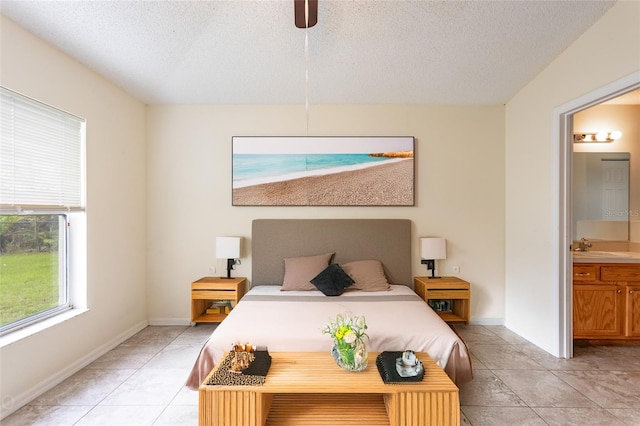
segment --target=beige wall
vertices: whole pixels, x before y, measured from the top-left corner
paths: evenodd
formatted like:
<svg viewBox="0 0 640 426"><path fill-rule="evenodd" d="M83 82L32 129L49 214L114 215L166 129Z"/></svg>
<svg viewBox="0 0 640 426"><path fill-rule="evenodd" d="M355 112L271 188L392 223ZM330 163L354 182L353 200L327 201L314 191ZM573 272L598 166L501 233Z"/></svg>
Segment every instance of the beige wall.
<svg viewBox="0 0 640 426"><path fill-rule="evenodd" d="M452 274L453 265L461 266L459 276L472 282L471 320L501 324L504 313L503 284L504 233L504 106L398 106L333 105L310 107L309 135L408 135L416 137L416 207L231 207L231 137L241 135L305 135L306 123L303 106L153 106L148 108L148 264L149 318L152 323L169 324L188 321L190 313L189 294L191 281L208 274L208 266L216 266L218 274L224 273L224 261L215 263L215 236L234 235L245 237L245 244L250 244L251 221L256 218L405 218L413 220L413 274L426 276L427 270L419 262L418 238L422 236L441 236L447 239L449 258L438 263L440 274ZM248 253L233 275L251 277L251 258Z"/></svg>
<svg viewBox="0 0 640 426"><path fill-rule="evenodd" d="M598 105L575 114L574 119L574 131L578 133L609 129L622 131L623 135L620 139L612 143L592 143L574 144L574 152L630 152L629 218L630 222L630 241L640 242L640 105Z"/></svg>
<svg viewBox="0 0 640 426"><path fill-rule="evenodd" d="M87 125L87 264L86 278L88 311L41 332L0 348L0 361L2 413L11 412L50 386L82 367L98 355L145 325L147 320L146 290L146 179L145 125L146 111L143 104L104 79L22 29L0 15L1 56L0 83L6 87L85 118Z"/></svg>
<svg viewBox="0 0 640 426"><path fill-rule="evenodd" d="M553 128L553 115L554 109L640 70L640 2L621 2L617 3L583 35L514 97L506 106L506 238L505 249L506 309L505 326L554 354L559 354L559 278L555 273L559 260L553 250L558 234L556 223L558 211L554 207L559 186L552 178L557 167L556 159L559 154L558 137Z"/></svg>

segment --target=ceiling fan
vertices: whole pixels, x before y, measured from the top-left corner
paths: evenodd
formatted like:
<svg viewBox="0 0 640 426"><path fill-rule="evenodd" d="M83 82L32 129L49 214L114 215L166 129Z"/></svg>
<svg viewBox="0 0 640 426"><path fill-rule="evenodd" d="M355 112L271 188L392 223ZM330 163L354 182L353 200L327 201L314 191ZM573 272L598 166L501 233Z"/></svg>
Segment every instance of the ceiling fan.
<svg viewBox="0 0 640 426"><path fill-rule="evenodd" d="M317 16L318 0L294 0L294 9L295 23L296 27L303 29L313 27L317 22ZM305 17L305 5L308 5L308 26Z"/></svg>

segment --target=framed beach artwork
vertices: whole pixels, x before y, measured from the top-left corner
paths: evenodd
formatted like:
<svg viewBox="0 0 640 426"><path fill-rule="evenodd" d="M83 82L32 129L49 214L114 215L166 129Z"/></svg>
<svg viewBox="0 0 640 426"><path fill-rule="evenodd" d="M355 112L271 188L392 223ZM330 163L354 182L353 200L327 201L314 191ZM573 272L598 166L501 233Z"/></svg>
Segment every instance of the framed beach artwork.
<svg viewBox="0 0 640 426"><path fill-rule="evenodd" d="M407 136L397 137L279 137L273 136L259 137L240 136L232 138L232 205L237 206L414 206L414 137Z"/></svg>

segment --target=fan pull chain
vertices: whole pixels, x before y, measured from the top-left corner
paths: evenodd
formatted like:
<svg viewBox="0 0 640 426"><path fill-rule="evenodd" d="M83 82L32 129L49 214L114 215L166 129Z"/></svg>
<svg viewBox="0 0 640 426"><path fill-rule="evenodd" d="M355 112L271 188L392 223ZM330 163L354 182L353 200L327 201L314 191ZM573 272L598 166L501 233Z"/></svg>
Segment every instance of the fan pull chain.
<svg viewBox="0 0 640 426"><path fill-rule="evenodd" d="M308 65L309 59L308 36L309 22L309 0L305 0L305 107L306 129L306 136L310 135L309 134L309 91L308 87L309 79Z"/></svg>

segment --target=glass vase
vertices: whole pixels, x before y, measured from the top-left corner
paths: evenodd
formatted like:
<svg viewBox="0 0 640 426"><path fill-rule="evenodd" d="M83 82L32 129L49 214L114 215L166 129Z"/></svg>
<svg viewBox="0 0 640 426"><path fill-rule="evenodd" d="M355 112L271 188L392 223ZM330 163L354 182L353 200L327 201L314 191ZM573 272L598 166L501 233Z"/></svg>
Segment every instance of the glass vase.
<svg viewBox="0 0 640 426"><path fill-rule="evenodd" d="M334 344L331 350L331 354L337 365L346 370L355 372L362 371L367 367L368 361L368 353L366 343L360 339L354 342L353 344L341 347L338 343L334 341Z"/></svg>

